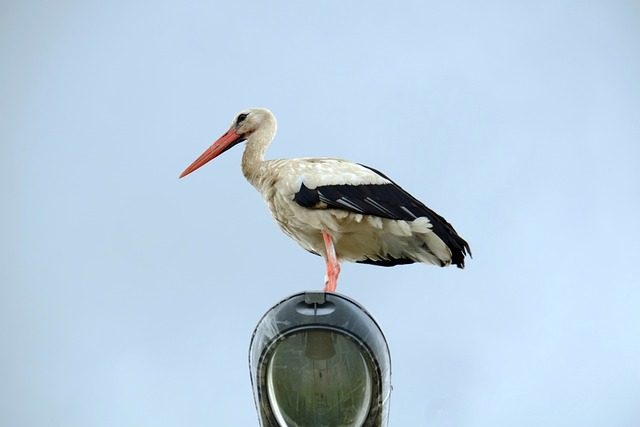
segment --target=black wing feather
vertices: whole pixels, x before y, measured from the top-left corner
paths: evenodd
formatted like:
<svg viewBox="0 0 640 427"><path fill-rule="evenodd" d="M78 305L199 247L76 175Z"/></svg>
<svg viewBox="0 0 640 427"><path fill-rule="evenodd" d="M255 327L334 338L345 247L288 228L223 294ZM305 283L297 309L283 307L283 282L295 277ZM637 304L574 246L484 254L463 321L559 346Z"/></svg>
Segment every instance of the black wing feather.
<svg viewBox="0 0 640 427"><path fill-rule="evenodd" d="M468 243L458 235L454 228L441 216L426 206L382 173L365 165L361 165L388 180L389 184L341 185L334 185L320 186L313 189L308 188L302 183L300 190L294 195L294 201L303 207L312 208L327 208L342 209L365 215L371 215L396 220L412 221L420 217L425 217L432 223L432 231L452 250L452 262L460 268L464 268L464 258L467 252L471 254Z"/></svg>

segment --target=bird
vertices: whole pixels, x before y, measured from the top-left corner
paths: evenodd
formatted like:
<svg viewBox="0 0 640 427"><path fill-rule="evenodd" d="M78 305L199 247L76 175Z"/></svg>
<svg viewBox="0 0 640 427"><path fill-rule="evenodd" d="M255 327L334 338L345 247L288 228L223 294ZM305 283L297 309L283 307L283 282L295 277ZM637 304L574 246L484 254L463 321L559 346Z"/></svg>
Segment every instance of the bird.
<svg viewBox="0 0 640 427"><path fill-rule="evenodd" d="M340 271L340 263L352 262L384 266L422 263L445 267L451 265L464 268L466 255L472 256L469 245L444 218L426 206L381 172L371 167L338 158L300 158L265 160L265 153L277 130L277 123L273 114L266 108L247 108L235 116L229 129L184 170L178 178L183 178L238 144L246 142L241 164L243 175L262 196L279 227L305 250L325 258L324 292L335 292Z"/></svg>

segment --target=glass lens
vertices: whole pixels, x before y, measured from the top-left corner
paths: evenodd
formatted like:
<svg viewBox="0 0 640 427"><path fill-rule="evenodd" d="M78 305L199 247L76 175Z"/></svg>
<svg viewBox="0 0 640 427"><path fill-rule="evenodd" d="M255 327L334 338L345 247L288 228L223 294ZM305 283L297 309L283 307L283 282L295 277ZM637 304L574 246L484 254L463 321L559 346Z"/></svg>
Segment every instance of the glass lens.
<svg viewBox="0 0 640 427"><path fill-rule="evenodd" d="M365 421L369 411L372 397L372 379L368 364L359 346L351 339L341 334L319 330L312 330L295 333L284 339L274 352L268 366L267 381L269 400L273 411L280 425L285 427L360 427Z"/></svg>

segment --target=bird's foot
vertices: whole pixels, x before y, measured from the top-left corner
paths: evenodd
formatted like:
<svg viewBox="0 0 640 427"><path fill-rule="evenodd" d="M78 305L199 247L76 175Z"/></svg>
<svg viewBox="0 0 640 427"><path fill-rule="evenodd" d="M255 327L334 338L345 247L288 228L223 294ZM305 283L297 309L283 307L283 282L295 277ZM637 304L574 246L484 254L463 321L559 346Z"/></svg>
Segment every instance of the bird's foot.
<svg viewBox="0 0 640 427"><path fill-rule="evenodd" d="M336 283L331 283L327 280L325 283L325 287L324 287L323 291L328 292L335 292L337 285Z"/></svg>
<svg viewBox="0 0 640 427"><path fill-rule="evenodd" d="M327 272L325 276L325 283L324 292L335 292L337 285L337 281L340 271L340 265L336 263L337 264L327 264Z"/></svg>

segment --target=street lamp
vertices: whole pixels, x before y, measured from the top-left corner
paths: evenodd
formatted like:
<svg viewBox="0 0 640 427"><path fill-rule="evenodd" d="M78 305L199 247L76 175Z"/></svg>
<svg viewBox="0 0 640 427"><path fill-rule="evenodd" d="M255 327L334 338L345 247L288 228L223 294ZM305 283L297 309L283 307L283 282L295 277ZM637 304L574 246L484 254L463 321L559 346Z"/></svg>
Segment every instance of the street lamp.
<svg viewBox="0 0 640 427"><path fill-rule="evenodd" d="M253 334L249 352L249 361L254 395L261 425L267 427L382 427L387 425L390 393L390 356L387 343L379 326L367 311L355 301L339 294L320 292L302 292L289 297L274 306L262 317Z"/></svg>

